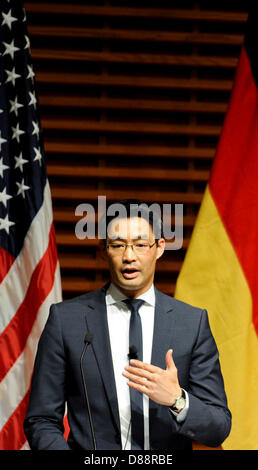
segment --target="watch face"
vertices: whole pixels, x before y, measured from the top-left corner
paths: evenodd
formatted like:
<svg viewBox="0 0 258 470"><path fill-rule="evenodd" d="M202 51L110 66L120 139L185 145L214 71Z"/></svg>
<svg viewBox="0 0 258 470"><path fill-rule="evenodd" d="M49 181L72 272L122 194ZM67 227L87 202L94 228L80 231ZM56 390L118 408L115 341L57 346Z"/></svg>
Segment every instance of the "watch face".
<svg viewBox="0 0 258 470"><path fill-rule="evenodd" d="M181 398L177 399L175 406L178 410L180 410L184 408L185 404L185 399L183 397L179 397Z"/></svg>

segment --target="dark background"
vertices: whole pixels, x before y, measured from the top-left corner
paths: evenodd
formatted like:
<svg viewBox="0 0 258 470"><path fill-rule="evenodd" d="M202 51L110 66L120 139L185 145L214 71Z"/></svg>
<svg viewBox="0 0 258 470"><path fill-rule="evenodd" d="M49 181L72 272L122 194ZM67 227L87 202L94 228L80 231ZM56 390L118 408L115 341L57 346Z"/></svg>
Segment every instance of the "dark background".
<svg viewBox="0 0 258 470"><path fill-rule="evenodd" d="M75 225L79 218L74 215L76 206L84 202L92 204L97 211L97 195L106 195L108 201L113 202L126 197L137 197L149 203L184 203L184 247L178 251L167 251L157 265L156 284L162 291L173 295L176 280L185 254L207 182L228 103L246 26L248 2L214 0L198 1L129 0L125 1L45 1L24 2L40 106L41 125L43 129L49 179L52 193L55 224L64 298L98 288L108 279L107 267L101 257L97 240L78 240L74 233Z"/></svg>

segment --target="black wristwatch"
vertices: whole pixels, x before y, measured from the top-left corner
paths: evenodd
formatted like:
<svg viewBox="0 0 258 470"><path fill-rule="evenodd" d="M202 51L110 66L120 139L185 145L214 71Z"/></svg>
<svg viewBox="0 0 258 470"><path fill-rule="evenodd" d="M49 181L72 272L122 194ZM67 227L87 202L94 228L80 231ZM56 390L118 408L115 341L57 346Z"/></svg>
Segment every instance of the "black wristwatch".
<svg viewBox="0 0 258 470"><path fill-rule="evenodd" d="M179 412L185 407L186 403L186 398L185 393L183 389L181 389L182 391L182 395L180 397L176 398L175 402L170 408L172 411Z"/></svg>

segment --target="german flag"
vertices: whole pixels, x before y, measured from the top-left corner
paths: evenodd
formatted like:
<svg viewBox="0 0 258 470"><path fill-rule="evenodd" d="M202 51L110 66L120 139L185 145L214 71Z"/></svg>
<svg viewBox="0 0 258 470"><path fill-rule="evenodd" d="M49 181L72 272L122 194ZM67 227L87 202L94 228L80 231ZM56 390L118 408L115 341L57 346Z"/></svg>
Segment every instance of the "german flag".
<svg viewBox="0 0 258 470"><path fill-rule="evenodd" d="M232 413L232 429L230 435L223 444L223 449L232 450L251 450L258 449L258 260L258 75L258 6L249 14L245 39L242 47L230 100L209 180L182 268L177 281L175 297L208 310L211 327L218 347L229 407Z"/></svg>

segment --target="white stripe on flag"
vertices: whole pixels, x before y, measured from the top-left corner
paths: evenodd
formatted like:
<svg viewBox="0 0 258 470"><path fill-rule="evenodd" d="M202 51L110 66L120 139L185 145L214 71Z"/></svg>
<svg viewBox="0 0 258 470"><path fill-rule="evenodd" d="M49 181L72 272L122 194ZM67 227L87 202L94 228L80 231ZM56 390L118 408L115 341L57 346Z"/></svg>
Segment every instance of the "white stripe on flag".
<svg viewBox="0 0 258 470"><path fill-rule="evenodd" d="M44 192L44 200L42 206L33 220L30 228L25 238L23 249L14 262L9 271L3 280L0 286L0 335L12 319L24 299L25 295L30 283L31 276L36 266L42 257L46 250L49 242L49 232L53 220L51 198L50 190L48 181L47 180Z"/></svg>
<svg viewBox="0 0 258 470"><path fill-rule="evenodd" d="M18 406L26 394L30 386L31 377L39 338L41 334L49 314L49 309L52 304L61 301L61 285L59 263L57 263L55 274L55 280L51 291L42 304L39 310L32 329L22 353L6 375L0 384L0 431Z"/></svg>
<svg viewBox="0 0 258 470"><path fill-rule="evenodd" d="M29 445L27 441L26 441L22 447L21 449L18 449L22 451L25 450L23 451L27 450L31 450Z"/></svg>

